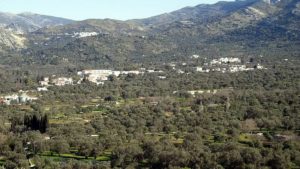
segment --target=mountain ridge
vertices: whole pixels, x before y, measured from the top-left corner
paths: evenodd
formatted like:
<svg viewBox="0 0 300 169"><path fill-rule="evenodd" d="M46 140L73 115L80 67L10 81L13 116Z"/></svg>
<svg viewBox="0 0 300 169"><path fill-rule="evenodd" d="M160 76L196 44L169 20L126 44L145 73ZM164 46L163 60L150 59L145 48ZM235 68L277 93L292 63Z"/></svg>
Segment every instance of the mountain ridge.
<svg viewBox="0 0 300 169"><path fill-rule="evenodd" d="M194 7L184 8L167 15L156 16L142 20L133 20L123 21L108 19L101 20L93 19L69 23L69 24L50 27L45 27L36 31L31 32L26 35L27 40L24 59L33 59L40 60L41 64L52 63L59 63L59 60L68 59L70 64L76 64L80 62L87 64L118 64L134 60L139 61L154 59L160 60L169 59L183 59L188 56L197 53L207 56L238 55L252 55L259 52L266 52L265 49L269 48L268 52L273 54L283 52L288 53L288 51L282 50L282 46L291 46L296 54L300 52L296 45L299 43L300 27L299 28L300 3L296 0L268 1L262 0L249 0L245 1L223 2L210 5L198 5ZM261 44L268 47L264 49Z"/></svg>
<svg viewBox="0 0 300 169"><path fill-rule="evenodd" d="M20 33L26 33L35 31L43 27L54 26L67 24L73 22L73 20L62 18L44 15L36 14L27 12L25 13L16 14L0 12L0 26L17 32Z"/></svg>

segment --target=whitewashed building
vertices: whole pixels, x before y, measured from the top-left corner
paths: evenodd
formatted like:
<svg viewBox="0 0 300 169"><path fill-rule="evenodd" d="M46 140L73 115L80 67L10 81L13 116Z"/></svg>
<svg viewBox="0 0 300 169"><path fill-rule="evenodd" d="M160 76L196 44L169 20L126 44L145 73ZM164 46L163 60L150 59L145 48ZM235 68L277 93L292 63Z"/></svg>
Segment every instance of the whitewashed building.
<svg viewBox="0 0 300 169"><path fill-rule="evenodd" d="M69 85L73 85L73 79L72 78L60 77L59 78L53 79L52 82L54 85L59 86Z"/></svg>

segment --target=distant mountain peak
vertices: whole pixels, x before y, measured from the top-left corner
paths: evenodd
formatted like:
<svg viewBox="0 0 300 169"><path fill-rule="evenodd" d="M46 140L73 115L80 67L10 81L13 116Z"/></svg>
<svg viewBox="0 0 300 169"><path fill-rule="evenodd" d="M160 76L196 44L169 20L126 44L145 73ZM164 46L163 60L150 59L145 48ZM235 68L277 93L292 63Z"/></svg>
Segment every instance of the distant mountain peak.
<svg viewBox="0 0 300 169"><path fill-rule="evenodd" d="M30 12L23 12L21 13L17 14L19 15L38 15L36 13Z"/></svg>
<svg viewBox="0 0 300 169"><path fill-rule="evenodd" d="M269 4L275 4L279 2L281 2L281 0L262 0L265 2Z"/></svg>
<svg viewBox="0 0 300 169"><path fill-rule="evenodd" d="M24 32L24 33L28 32L32 32L44 27L55 26L68 24L74 21L71 20L62 18L61 18L43 15L41 15L29 12L26 12L18 14L6 13L0 12L0 27L9 29L10 30L14 30L17 32Z"/></svg>

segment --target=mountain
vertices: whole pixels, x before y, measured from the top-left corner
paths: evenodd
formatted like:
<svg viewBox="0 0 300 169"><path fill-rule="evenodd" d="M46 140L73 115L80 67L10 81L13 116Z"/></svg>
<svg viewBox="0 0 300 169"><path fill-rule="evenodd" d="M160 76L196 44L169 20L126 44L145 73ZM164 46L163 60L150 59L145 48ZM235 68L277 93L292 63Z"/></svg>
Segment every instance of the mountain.
<svg viewBox="0 0 300 169"><path fill-rule="evenodd" d="M249 0L245 1L240 1L230 2L222 1L215 4L210 5L206 4L201 4L194 7L188 7L169 13L167 13L160 15L144 19L139 20L135 20L148 26L157 26L159 25L172 23L178 21L184 21L188 20L193 19L201 20L202 22L211 20L211 19L224 16L242 8L250 5L255 2L257 1L254 0Z"/></svg>
<svg viewBox="0 0 300 169"><path fill-rule="evenodd" d="M71 23L64 25L45 27L33 32L25 34L27 40L26 47L23 51L25 60L35 60L37 64L58 64L62 63L65 65L116 65L125 64L129 62L154 62L186 60L189 55L197 54L208 57L225 56L236 56L259 55L263 54L271 57L280 56L299 56L300 52L300 4L299 0L238 0L233 2L220 2L210 5L200 5L193 7L184 8L170 13L139 20L135 20L121 21L108 19L102 20L93 19Z"/></svg>
<svg viewBox="0 0 300 169"><path fill-rule="evenodd" d="M61 18L43 15L36 14L32 13L23 13L19 14L3 13L0 12L0 26L4 28L15 32L20 34L23 33L32 32L44 27L56 26L61 25L70 24L68 23L74 22L72 20Z"/></svg>
<svg viewBox="0 0 300 169"><path fill-rule="evenodd" d="M159 16L154 17L139 21L151 27L151 33L163 36L173 43L177 44L179 51L184 51L184 55L195 52L205 55L239 55L244 55L263 52L255 49L270 50L266 53L272 53L279 50L278 54L283 51L281 47L286 46L293 47L294 51L299 53L300 27L299 8L300 4L299 0L274 0L270 1L264 0L245 0L247 1L221 2L211 5L201 5L191 8L185 8L167 15ZM161 18L164 21L160 22Z"/></svg>
<svg viewBox="0 0 300 169"><path fill-rule="evenodd" d="M39 29L46 27L56 26L68 24L74 21L71 20L62 18L61 18L49 16L41 15L30 13L13 14L9 13L1 13L0 11L0 50L4 50L19 49L26 48L28 39L28 33L31 32L37 31Z"/></svg>
<svg viewBox="0 0 300 169"><path fill-rule="evenodd" d="M228 21L224 25L228 26L224 29L226 33L222 36L215 36L220 40L238 42L249 42L256 43L260 41L264 43L281 43L282 40L286 43L291 43L300 41L300 13L299 15L300 7L300 2L296 0L287 0L279 2L272 5L272 0L270 5L267 3L263 4L259 3L254 6L246 8L249 9L253 12L252 16L255 16L255 19L249 22L243 26L236 24L236 28L232 25L236 23L230 18L222 19ZM210 38L214 41L218 40L216 39ZM247 18L244 15L243 18Z"/></svg>
<svg viewBox="0 0 300 169"><path fill-rule="evenodd" d="M96 32L102 34L111 34L109 33L116 34L124 34L137 33L143 31L144 31L144 29L143 25L139 24L139 23L127 21L128 22L109 19L100 20L96 19L90 19L82 21L76 22L75 22L65 25L58 26L52 27L45 27L45 28L38 31L35 33L46 33L67 34L65 33L71 34L75 32Z"/></svg>

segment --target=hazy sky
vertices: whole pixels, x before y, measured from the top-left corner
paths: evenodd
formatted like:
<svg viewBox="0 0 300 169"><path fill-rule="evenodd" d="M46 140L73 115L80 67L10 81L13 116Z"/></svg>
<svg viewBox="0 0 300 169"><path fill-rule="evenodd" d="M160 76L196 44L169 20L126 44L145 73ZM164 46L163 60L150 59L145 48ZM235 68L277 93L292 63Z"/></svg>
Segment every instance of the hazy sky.
<svg viewBox="0 0 300 169"><path fill-rule="evenodd" d="M143 18L152 16L164 13L173 11L187 6L194 6L199 4L208 3L214 3L219 0L0 0L0 11L3 12L19 13L24 12L30 12L49 15L63 17L77 20L81 20L89 18L97 18L101 19L106 18L118 19L122 20L138 18Z"/></svg>

